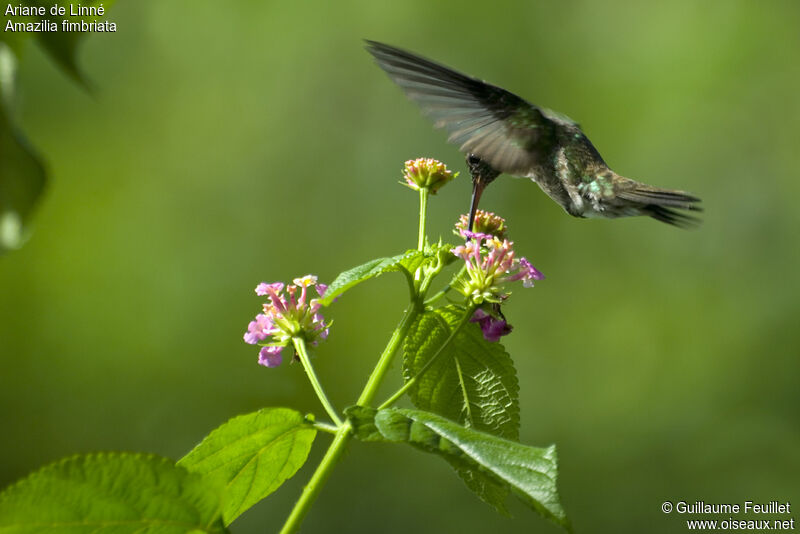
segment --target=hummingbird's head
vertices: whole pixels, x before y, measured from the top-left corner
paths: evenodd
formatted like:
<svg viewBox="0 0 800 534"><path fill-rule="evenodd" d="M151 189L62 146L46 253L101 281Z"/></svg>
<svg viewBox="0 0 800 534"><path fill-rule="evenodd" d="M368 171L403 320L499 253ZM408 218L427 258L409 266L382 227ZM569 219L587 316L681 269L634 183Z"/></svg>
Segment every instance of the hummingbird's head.
<svg viewBox="0 0 800 534"><path fill-rule="evenodd" d="M471 153L467 155L466 160L471 176L472 174L473 181L480 181L487 184L494 180L501 173L475 154Z"/></svg>

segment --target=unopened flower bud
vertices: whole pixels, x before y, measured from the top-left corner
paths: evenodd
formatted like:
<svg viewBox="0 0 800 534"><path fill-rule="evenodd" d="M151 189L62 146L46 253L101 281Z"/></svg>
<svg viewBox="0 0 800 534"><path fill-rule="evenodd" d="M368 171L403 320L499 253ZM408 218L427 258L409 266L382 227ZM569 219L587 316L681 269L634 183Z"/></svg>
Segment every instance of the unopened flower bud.
<svg viewBox="0 0 800 534"><path fill-rule="evenodd" d="M500 239L505 239L507 232L507 227L503 218L493 213L478 209L475 216L472 233L468 236L469 220L469 216L466 214L460 216L459 220L456 224L454 233L466 238L479 237L496 237Z"/></svg>
<svg viewBox="0 0 800 534"><path fill-rule="evenodd" d="M428 189L431 194L435 194L440 188L456 177L458 173L453 173L446 168L446 165L432 158L418 158L418 159L406 161L403 176L408 187L415 190Z"/></svg>

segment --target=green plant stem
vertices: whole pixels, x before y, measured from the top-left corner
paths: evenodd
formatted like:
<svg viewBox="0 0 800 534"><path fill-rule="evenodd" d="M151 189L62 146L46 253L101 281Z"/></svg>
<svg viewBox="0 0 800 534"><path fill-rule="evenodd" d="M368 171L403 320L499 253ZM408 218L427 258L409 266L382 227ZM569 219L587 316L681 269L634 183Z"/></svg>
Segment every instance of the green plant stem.
<svg viewBox="0 0 800 534"><path fill-rule="evenodd" d="M384 409L392 405L408 391L433 364L444 351L444 350L452 341L458 333L469 320L475 309L475 305L471 305L466 308L464 315L445 341L439 348L435 354L429 359L418 373L410 379L398 390L390 397L380 405L378 409Z"/></svg>
<svg viewBox="0 0 800 534"><path fill-rule="evenodd" d="M301 337L292 337L294 346L313 388L324 408L337 427L341 427L342 423L331 403L327 397L318 379L311 363L306 349L305 340Z"/></svg>
<svg viewBox="0 0 800 534"><path fill-rule="evenodd" d="M334 439L293 509L280 532L286 534L297 532L303 520L345 449L352 435L352 426L348 420L343 423L337 423L338 427L335 433ZM419 301L415 299L410 304L403 318L390 339L357 402L358 405L365 406L372 401L384 377L390 366L393 357L417 316L419 312ZM318 383L309 364L306 370L311 369L309 376L313 384ZM319 388L318 395L327 409L326 398ZM302 352L298 349L301 359L305 363L306 359L304 342Z"/></svg>
<svg viewBox="0 0 800 534"><path fill-rule="evenodd" d="M411 325L415 320L419 313L419 303L412 300L400 323L393 333L387 345L382 353L357 402L358 406L368 406L373 400L382 381L391 365L393 358L401 343L405 338Z"/></svg>
<svg viewBox="0 0 800 534"><path fill-rule="evenodd" d="M429 192L427 188L424 187L419 190L420 205L418 246L418 250L422 251L424 249L426 238L426 221L427 201Z"/></svg>
<svg viewBox="0 0 800 534"><path fill-rule="evenodd" d="M466 272L467 268L466 263L459 271L451 280L450 282L439 291L424 302L424 305L427 306L433 303L447 294L451 290L453 285L456 280L462 276Z"/></svg>
<svg viewBox="0 0 800 534"><path fill-rule="evenodd" d="M413 274L404 268L402 268L402 272L407 282L408 287L409 291L409 297L412 302L417 298L417 289L415 277L416 273Z"/></svg>
<svg viewBox="0 0 800 534"><path fill-rule="evenodd" d="M348 421L339 426L335 436L325 455L303 491L280 532L282 534L289 534L297 532L303 520L335 466L341 457L352 435L352 427Z"/></svg>
<svg viewBox="0 0 800 534"><path fill-rule="evenodd" d="M322 422L314 422L313 427L318 430L332 434L336 434L339 428L339 427Z"/></svg>

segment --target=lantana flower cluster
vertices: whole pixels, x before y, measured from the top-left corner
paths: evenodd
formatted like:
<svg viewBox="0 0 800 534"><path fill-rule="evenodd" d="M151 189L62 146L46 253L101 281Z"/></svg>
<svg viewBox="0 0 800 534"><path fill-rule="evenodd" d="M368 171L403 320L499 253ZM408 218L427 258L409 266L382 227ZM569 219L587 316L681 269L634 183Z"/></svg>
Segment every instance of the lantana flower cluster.
<svg viewBox="0 0 800 534"><path fill-rule="evenodd" d="M269 297L269 301L263 304L263 313L259 314L249 323L247 331L244 335L244 342L261 345L258 363L267 367L276 367L282 363L282 350L291 344L294 337L299 337L312 346L316 346L320 340L326 339L329 333L330 323L326 323L319 311L321 306L318 300L310 297L308 288L313 287L320 298L327 289L326 285L317 283L317 276L307 275L301 278L294 279L292 285L288 285L284 294L284 284L280 282L270 283L261 283L255 288L256 295Z"/></svg>
<svg viewBox="0 0 800 534"><path fill-rule="evenodd" d="M534 281L544 279L544 275L539 271L524 257L517 258L512 242L505 238L506 229L504 219L494 214L478 210L474 224L474 231L468 231L468 217L463 215L455 227L461 236L469 241L452 249L452 253L466 262L466 275L455 285L456 289L478 306L470 321L478 323L486 340L498 341L500 337L511 332L512 327L508 324L500 311L500 303L508 297L503 285L510 282L522 281L524 287L533 287Z"/></svg>
<svg viewBox="0 0 800 534"><path fill-rule="evenodd" d="M464 245L455 247L451 252L466 261L467 277L461 281L460 291L478 305L484 302L499 303L507 297L503 292L503 284L521 280L524 287L533 287L534 281L543 279L544 275L539 271L524 257L517 258L511 241L505 239L501 240L494 236L472 232L464 232L471 240Z"/></svg>
<svg viewBox="0 0 800 534"><path fill-rule="evenodd" d="M403 176L407 186L414 190L428 189L431 194L436 194L439 189L455 178L459 174L448 170L445 164L438 161L432 158L418 158L414 160L409 160L405 162Z"/></svg>

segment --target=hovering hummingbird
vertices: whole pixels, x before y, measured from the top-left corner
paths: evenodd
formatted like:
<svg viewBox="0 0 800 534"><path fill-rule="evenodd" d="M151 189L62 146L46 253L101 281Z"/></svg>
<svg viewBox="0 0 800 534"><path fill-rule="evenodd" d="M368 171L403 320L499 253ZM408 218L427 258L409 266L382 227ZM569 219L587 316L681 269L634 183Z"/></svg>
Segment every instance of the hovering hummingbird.
<svg viewBox="0 0 800 534"><path fill-rule="evenodd" d="M478 202L485 187L502 173L531 179L569 214L578 217L599 217L612 218L642 215L679 227L688 227L700 220L675 209L701 212L700 199L685 192L655 187L621 176L610 169L576 122L560 114L537 106L506 90L401 49L367 39L367 49L375 58L378 64L434 121L437 128L443 127L450 132L449 141L459 145L461 151L467 154L467 163L473 179L473 187L469 219L471 228Z"/></svg>

